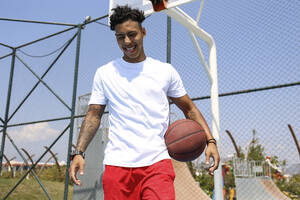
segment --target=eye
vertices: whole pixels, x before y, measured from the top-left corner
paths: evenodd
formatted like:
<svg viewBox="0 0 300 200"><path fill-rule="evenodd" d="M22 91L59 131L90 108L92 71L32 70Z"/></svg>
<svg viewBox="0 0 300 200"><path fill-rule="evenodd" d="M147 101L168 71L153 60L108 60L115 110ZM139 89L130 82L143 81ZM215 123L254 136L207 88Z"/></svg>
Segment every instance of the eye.
<svg viewBox="0 0 300 200"><path fill-rule="evenodd" d="M117 40L124 40L125 39L125 35L116 35Z"/></svg>
<svg viewBox="0 0 300 200"><path fill-rule="evenodd" d="M132 38L136 36L138 34L135 32L130 32L129 34L128 32L128 37Z"/></svg>

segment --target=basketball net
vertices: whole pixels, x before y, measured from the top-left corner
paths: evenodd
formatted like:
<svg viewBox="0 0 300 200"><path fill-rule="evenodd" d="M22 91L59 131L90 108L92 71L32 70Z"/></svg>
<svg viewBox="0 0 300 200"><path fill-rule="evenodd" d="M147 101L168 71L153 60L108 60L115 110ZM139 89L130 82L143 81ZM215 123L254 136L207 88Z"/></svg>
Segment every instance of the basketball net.
<svg viewBox="0 0 300 200"><path fill-rule="evenodd" d="M219 153L220 153L220 131L219 108L218 85L217 68L217 64L216 47L215 42L212 36L200 28L198 24L202 10L204 0L201 1L200 7L197 18L197 21L195 20L177 6L183 5L181 4L189 3L196 0L126 0L110 0L110 10L117 5L124 5L128 4L129 6L143 10L146 16L152 14L156 12L163 12L170 17L186 28L188 31L204 68L210 81L211 95L211 104L212 126L211 128L213 136L217 141ZM222 166L221 168L222 162L214 174L214 199L219 200L223 200L223 189ZM207 43L208 47L208 64L204 57L196 36L203 40ZM149 9L149 4L151 5L152 4Z"/></svg>

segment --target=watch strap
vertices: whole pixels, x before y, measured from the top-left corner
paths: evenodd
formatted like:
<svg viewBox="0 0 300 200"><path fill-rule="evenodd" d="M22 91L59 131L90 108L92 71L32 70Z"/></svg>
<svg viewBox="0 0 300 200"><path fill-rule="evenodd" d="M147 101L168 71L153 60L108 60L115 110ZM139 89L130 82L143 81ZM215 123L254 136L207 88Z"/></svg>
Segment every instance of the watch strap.
<svg viewBox="0 0 300 200"><path fill-rule="evenodd" d="M73 160L76 155L81 155L84 160L85 158L85 153L82 151L76 149L72 151L70 155L70 160Z"/></svg>

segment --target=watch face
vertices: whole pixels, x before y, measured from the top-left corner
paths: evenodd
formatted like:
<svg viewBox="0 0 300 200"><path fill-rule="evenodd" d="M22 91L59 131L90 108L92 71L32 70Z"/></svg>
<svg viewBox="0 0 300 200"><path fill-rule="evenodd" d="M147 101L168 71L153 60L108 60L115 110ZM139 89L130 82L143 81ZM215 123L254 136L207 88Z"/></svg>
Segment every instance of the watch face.
<svg viewBox="0 0 300 200"><path fill-rule="evenodd" d="M81 155L83 158L84 160L85 156L85 153L79 150L73 150L70 156L70 160L74 160L72 159L77 155Z"/></svg>

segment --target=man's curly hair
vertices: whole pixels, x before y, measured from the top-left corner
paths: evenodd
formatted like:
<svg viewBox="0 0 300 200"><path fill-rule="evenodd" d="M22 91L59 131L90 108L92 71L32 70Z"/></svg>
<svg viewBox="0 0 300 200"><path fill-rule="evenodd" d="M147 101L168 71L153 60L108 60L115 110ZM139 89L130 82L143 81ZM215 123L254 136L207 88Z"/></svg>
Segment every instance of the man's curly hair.
<svg viewBox="0 0 300 200"><path fill-rule="evenodd" d="M110 28L111 30L115 30L116 25L120 24L130 19L139 23L140 26L145 19L144 12L141 10L132 8L127 5L123 6L117 6L117 7L112 9L113 13L110 17Z"/></svg>

